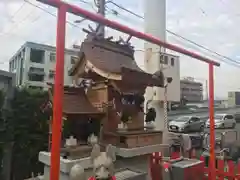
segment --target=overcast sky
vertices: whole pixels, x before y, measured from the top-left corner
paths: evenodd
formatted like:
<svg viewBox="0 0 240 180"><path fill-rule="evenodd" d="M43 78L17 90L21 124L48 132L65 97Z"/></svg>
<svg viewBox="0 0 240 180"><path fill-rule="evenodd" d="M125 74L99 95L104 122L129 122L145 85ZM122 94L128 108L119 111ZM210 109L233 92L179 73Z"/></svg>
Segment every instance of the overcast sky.
<svg viewBox="0 0 240 180"><path fill-rule="evenodd" d="M240 0L173 0L167 0L167 29L183 36L232 59L240 62L240 48L239 44L240 35L237 24L240 22L240 14L239 12ZM28 0L29 4L23 0L0 0L0 69L8 70L8 60L25 41L30 41L52 45L55 45L56 19L56 10L33 0ZM229 60L222 61L221 57L214 56L179 38L168 34L168 42L176 44L212 58L222 63L221 67L216 69L215 74L215 92L217 97L226 97L228 91L235 90L240 90L240 84L237 77L240 71L236 64L228 62ZM193 76L203 83L208 77L208 72L207 65L190 58L180 55L181 63L181 76ZM110 4L108 4L107 18L113 19L129 26L143 30L144 23L142 19L133 16L125 12ZM75 43L79 44L85 35L80 29L86 27L91 22L85 21L80 24L74 24L73 21L82 19L68 14L67 34L66 39L66 47L70 47ZM143 0L115 0L115 2L133 11L138 14L143 15ZM78 5L91 11L96 11L93 0L84 0L90 3L84 3L80 0L65 0ZM135 39L131 40L136 50L143 50L143 41ZM137 51L136 55L139 66L143 67L143 52ZM117 38L121 33L107 29L107 34L112 35ZM119 14L118 16L113 15L111 9L117 10ZM44 11L34 6L35 5L45 10Z"/></svg>

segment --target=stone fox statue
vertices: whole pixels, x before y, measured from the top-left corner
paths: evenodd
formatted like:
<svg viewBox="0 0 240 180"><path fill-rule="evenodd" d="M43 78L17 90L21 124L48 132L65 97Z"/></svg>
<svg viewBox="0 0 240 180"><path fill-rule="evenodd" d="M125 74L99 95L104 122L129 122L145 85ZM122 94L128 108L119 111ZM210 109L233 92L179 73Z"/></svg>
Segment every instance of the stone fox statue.
<svg viewBox="0 0 240 180"><path fill-rule="evenodd" d="M84 169L80 164L77 164L75 165L71 168L69 176L70 178L70 180L86 180L86 177Z"/></svg>
<svg viewBox="0 0 240 180"><path fill-rule="evenodd" d="M94 144L93 147L93 149L91 153L91 159L93 166L93 176L88 179L89 180L114 180L116 179L114 175L114 166L113 162L115 161L116 157L115 158L115 153L112 146L110 145L107 146L105 152L102 152L101 153L99 144ZM77 164L73 166L70 172L70 180L86 180L86 176L83 168L78 164Z"/></svg>
<svg viewBox="0 0 240 180"><path fill-rule="evenodd" d="M115 158L115 153L112 146L110 145L107 146L105 152L102 152L101 153L99 144L95 144L93 147L92 153L91 154L91 158L93 165L93 172L94 176L89 180L113 180L115 179L114 174L114 166L113 162L115 161L116 157Z"/></svg>

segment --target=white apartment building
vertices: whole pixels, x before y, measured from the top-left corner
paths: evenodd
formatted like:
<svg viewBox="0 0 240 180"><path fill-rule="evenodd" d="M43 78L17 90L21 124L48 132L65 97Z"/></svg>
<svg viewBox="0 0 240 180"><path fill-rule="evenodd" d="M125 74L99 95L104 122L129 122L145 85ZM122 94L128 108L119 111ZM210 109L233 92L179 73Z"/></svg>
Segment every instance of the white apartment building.
<svg viewBox="0 0 240 180"><path fill-rule="evenodd" d="M47 89L47 82L54 83L55 67L56 61L56 48L52 46L30 42L26 42L15 54L9 61L9 71L16 74L16 86L26 86L30 87L35 88ZM68 85L72 84L72 80L70 76L68 76L68 71L76 61L78 57L78 52L75 50L65 49L65 60L64 85Z"/></svg>
<svg viewBox="0 0 240 180"><path fill-rule="evenodd" d="M199 102L203 101L203 84L199 82L194 81L194 78L185 78L180 81L181 97L181 98L185 98L188 102Z"/></svg>

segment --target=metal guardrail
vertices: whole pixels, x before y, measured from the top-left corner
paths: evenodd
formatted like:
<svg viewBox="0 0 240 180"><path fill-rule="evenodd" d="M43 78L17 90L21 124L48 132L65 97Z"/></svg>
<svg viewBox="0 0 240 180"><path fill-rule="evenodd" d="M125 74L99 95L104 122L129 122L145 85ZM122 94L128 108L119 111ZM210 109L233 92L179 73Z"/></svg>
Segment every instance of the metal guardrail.
<svg viewBox="0 0 240 180"><path fill-rule="evenodd" d="M197 109L196 111L186 110L176 111L172 111L168 112L168 116L175 116L182 115L195 114L202 113L206 113L210 110L203 108L205 109ZM240 111L240 107L238 106L239 107L224 108L215 108L215 111L219 111L217 112L222 111L237 110L239 109L239 113Z"/></svg>

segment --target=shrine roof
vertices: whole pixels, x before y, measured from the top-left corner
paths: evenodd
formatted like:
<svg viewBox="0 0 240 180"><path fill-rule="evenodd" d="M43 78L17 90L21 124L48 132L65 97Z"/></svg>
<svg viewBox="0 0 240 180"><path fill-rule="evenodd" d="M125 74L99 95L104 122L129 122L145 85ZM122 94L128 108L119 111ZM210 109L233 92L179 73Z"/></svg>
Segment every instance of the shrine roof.
<svg viewBox="0 0 240 180"><path fill-rule="evenodd" d="M64 87L63 104L63 113L67 115L90 115L103 114L103 113L99 111L96 107L94 107L88 99L83 88L73 87L66 86ZM53 89L51 87L51 94ZM52 99L51 97L50 99Z"/></svg>
<svg viewBox="0 0 240 180"><path fill-rule="evenodd" d="M95 38L91 39L92 40L87 39L82 43L80 51L80 62L84 57L88 60L95 66L100 69L111 73L121 73L121 69L122 67L126 67L133 70L139 71L144 73L144 71L139 68L134 59L134 50L126 45L119 44L105 39L93 39ZM79 63L76 63L70 71L70 75L74 74L74 70L78 67Z"/></svg>
<svg viewBox="0 0 240 180"><path fill-rule="evenodd" d="M152 86L152 85L157 86L162 86L162 84L152 77L152 75L147 73L140 69L134 59L134 48L129 45L123 44L116 42L111 41L107 39L92 37L93 38L87 37L81 45L80 49L79 60L70 70L69 73L70 76L74 76L84 60L88 61L96 68L107 73L119 74L123 77L129 76L130 72L133 80L137 83L140 78L142 84L145 80L144 84Z"/></svg>

